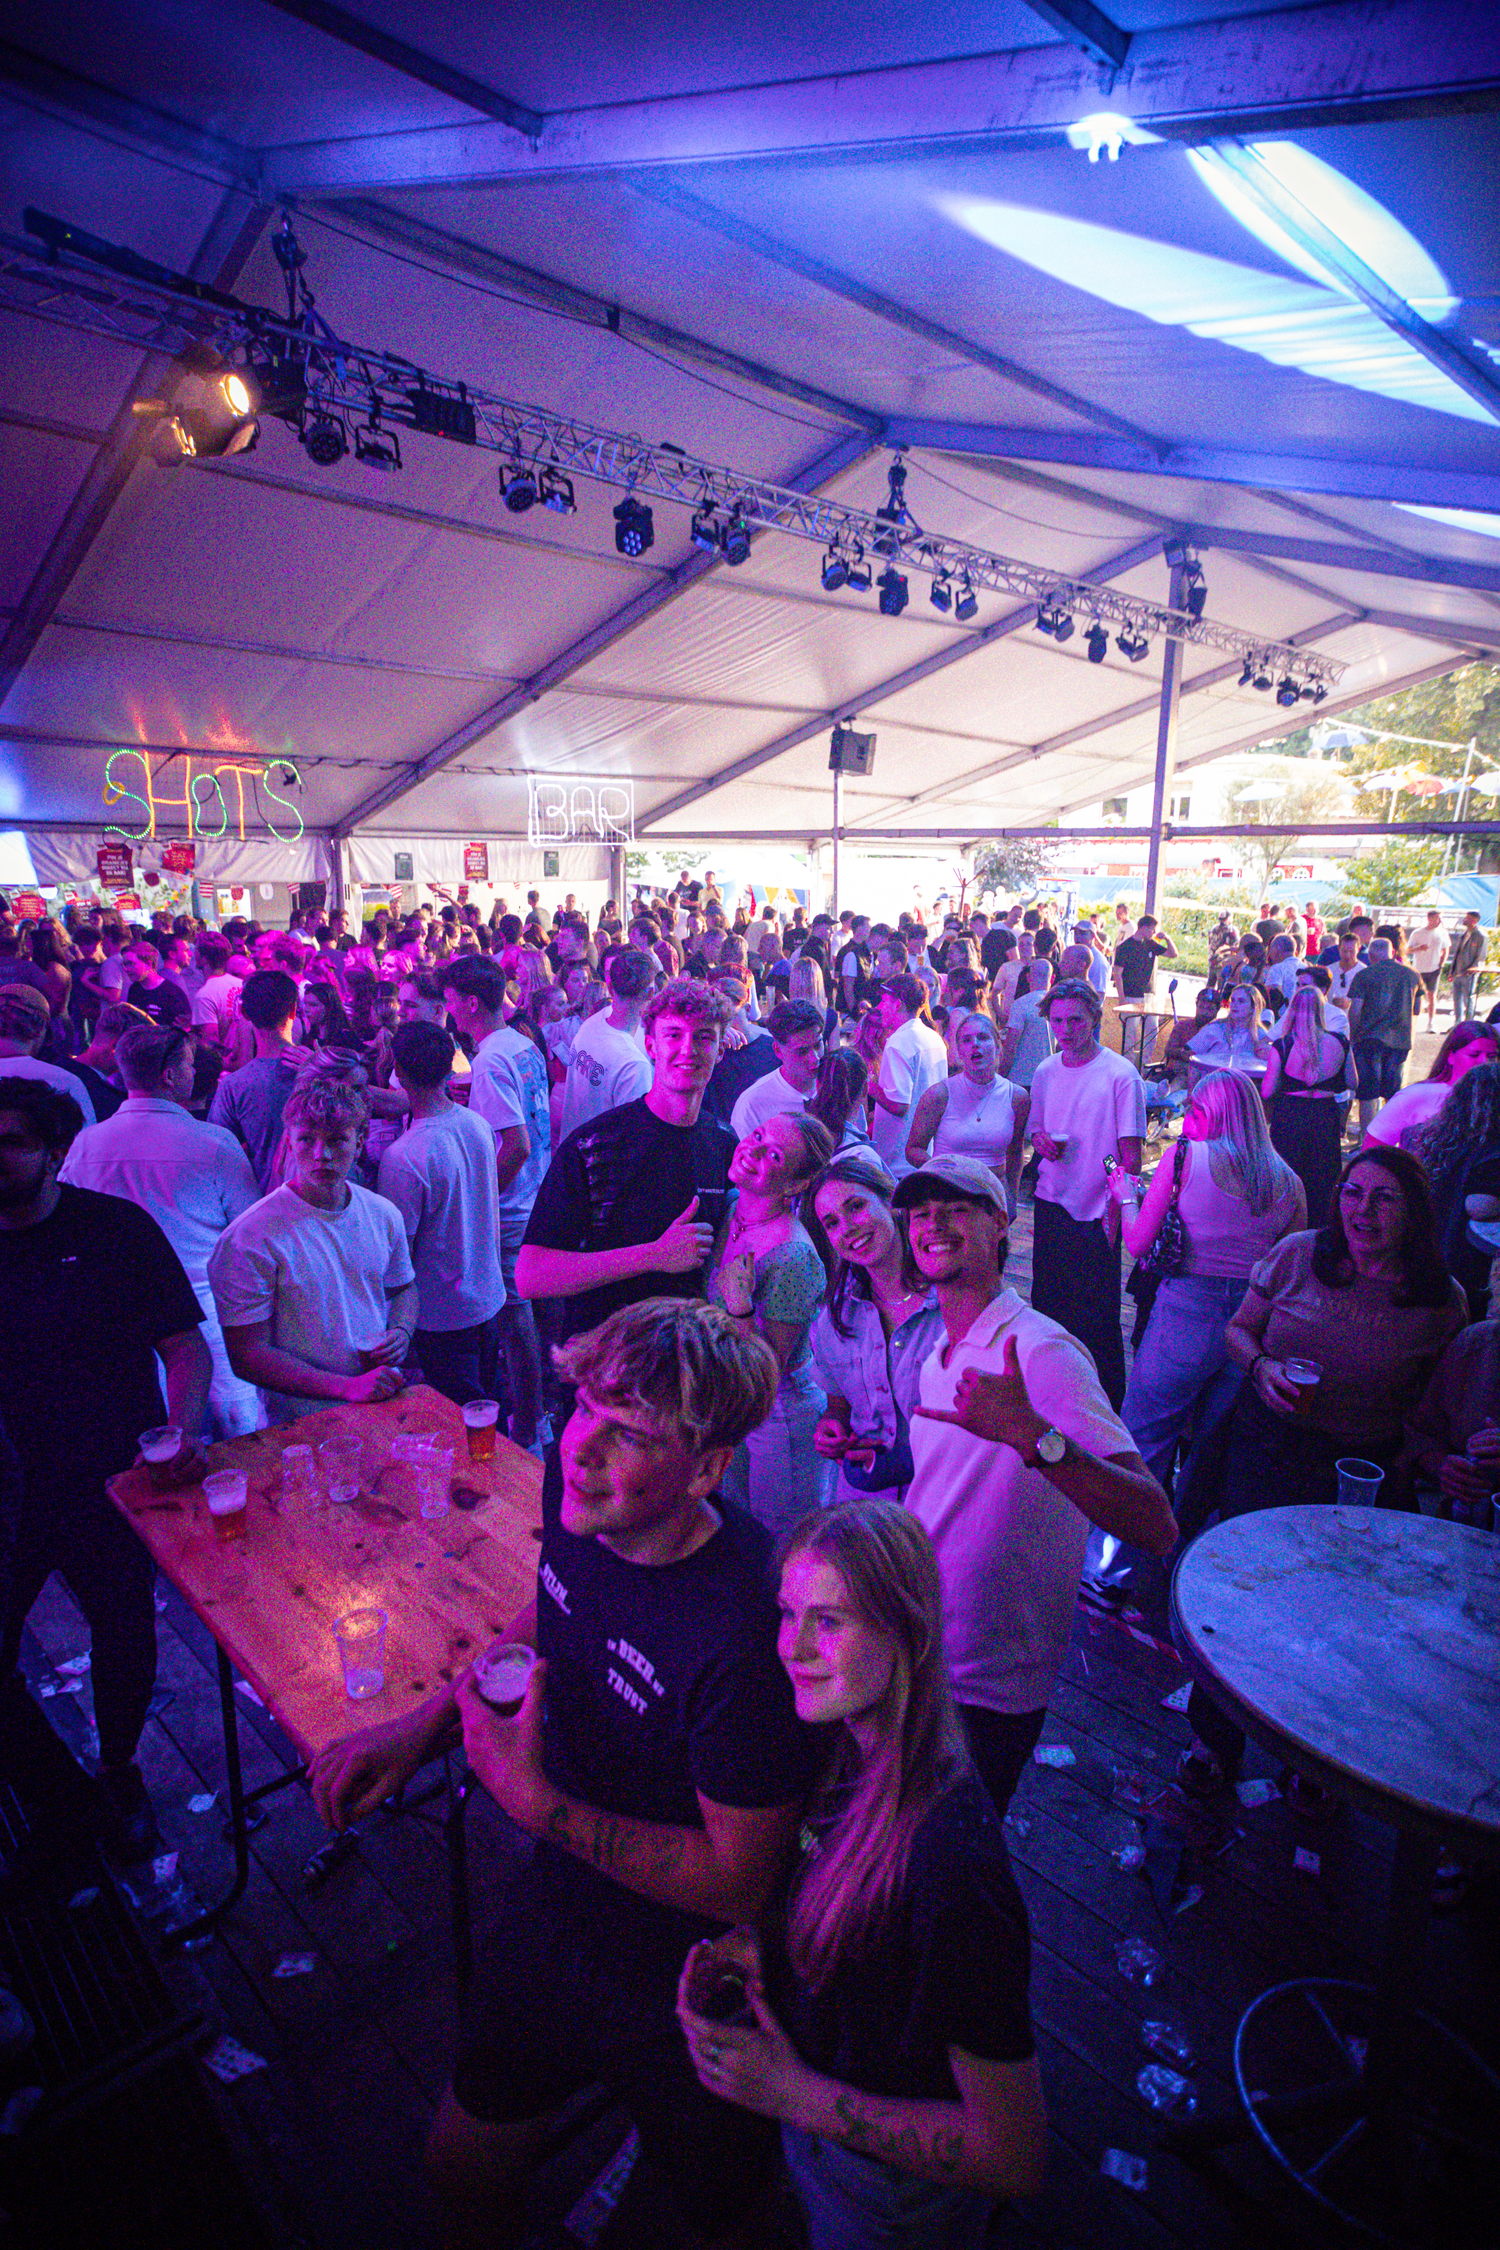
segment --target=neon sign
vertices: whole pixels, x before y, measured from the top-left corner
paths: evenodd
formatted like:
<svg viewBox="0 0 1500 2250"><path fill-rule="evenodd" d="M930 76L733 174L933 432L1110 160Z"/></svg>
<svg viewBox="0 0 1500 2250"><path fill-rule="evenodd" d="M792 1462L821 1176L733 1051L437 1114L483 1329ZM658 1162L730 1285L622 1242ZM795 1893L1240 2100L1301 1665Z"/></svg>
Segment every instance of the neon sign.
<svg viewBox="0 0 1500 2250"><path fill-rule="evenodd" d="M286 829L253 797L252 813L258 812L269 835L291 844L303 837L305 825L298 807L273 786L273 780L289 774L299 786L302 776L290 758L196 757L183 751L151 755L143 750L120 748L106 762L103 790L104 802L111 807L128 799L138 805L143 825L132 827L107 822L105 832L139 842L155 839L159 815L176 811L192 836L217 841L233 831L240 842L246 838L246 782L291 818Z"/></svg>

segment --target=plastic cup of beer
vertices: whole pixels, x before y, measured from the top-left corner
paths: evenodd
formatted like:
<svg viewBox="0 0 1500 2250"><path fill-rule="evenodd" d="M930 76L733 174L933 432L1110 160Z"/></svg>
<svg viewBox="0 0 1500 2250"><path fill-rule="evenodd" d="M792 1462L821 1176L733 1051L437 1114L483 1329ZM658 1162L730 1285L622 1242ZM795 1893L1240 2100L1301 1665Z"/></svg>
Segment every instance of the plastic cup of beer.
<svg viewBox="0 0 1500 2250"><path fill-rule="evenodd" d="M247 1478L244 1470L228 1469L211 1474L203 1479L203 1487L216 1535L223 1541L238 1540L246 1535Z"/></svg>
<svg viewBox="0 0 1500 2250"><path fill-rule="evenodd" d="M467 1438L468 1452L471 1461L488 1460L494 1456L500 1403L494 1400L478 1399L466 1403L461 1410Z"/></svg>
<svg viewBox="0 0 1500 2250"><path fill-rule="evenodd" d="M1066 1132L1055 1132L1050 1135L1055 1151L1055 1161L1065 1161L1071 1136Z"/></svg>
<svg viewBox="0 0 1500 2250"><path fill-rule="evenodd" d="M1287 1379L1299 1388L1299 1396L1296 1412L1303 1413L1311 1403L1312 1394L1321 1383L1323 1371L1320 1363L1306 1358L1290 1357L1283 1363Z"/></svg>
<svg viewBox="0 0 1500 2250"><path fill-rule="evenodd" d="M337 1621L333 1630L342 1668L346 1695L353 1700L366 1700L378 1694L384 1686L385 1649L388 1613L382 1609L370 1607L351 1611Z"/></svg>
<svg viewBox="0 0 1500 2250"><path fill-rule="evenodd" d="M317 1495L317 1463L312 1447L306 1444L296 1444L284 1448L281 1457L282 1495L285 1502L311 1502Z"/></svg>
<svg viewBox="0 0 1500 2250"><path fill-rule="evenodd" d="M177 1460L182 1449L183 1433L179 1427L167 1425L143 1432L138 1439L139 1450L147 1464L149 1480L153 1489L159 1491L167 1489L170 1483L171 1467Z"/></svg>
<svg viewBox="0 0 1500 2250"><path fill-rule="evenodd" d="M449 1513L454 1452L452 1447L435 1443L426 1449L417 1466L420 1497L419 1514L423 1520L435 1520Z"/></svg>
<svg viewBox="0 0 1500 2250"><path fill-rule="evenodd" d="M355 1433L343 1433L323 1441L318 1448L319 1458L330 1501L336 1504L351 1504L358 1496L362 1453L362 1439Z"/></svg>
<svg viewBox="0 0 1500 2250"><path fill-rule="evenodd" d="M502 1715L512 1716L520 1709L536 1660L535 1651L526 1644L507 1642L479 1657L475 1665L475 1678L481 1697Z"/></svg>

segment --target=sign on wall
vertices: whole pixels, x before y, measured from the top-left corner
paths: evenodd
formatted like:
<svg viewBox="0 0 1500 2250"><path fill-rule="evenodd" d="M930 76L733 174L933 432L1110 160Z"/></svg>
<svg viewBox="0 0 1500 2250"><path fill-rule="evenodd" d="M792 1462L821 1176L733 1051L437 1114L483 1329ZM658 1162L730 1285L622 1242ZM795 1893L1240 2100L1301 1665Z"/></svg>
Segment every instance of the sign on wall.
<svg viewBox="0 0 1500 2250"><path fill-rule="evenodd" d="M96 859L99 883L107 889L130 890L133 878L133 857L128 845L117 843L97 846Z"/></svg>
<svg viewBox="0 0 1500 2250"><path fill-rule="evenodd" d="M487 842L469 842L463 848L463 872L466 883L487 882L489 877Z"/></svg>
<svg viewBox="0 0 1500 2250"><path fill-rule="evenodd" d="M128 821L106 823L106 832L137 842L155 839L160 820L171 817L194 837L211 840L262 832L289 844L304 834L302 814L286 791L301 786L301 776L292 760L120 748L106 762L103 789L104 803L129 807Z"/></svg>
<svg viewBox="0 0 1500 2250"><path fill-rule="evenodd" d="M533 847L574 843L628 844L634 841L634 795L632 778L608 780L552 780L528 775L528 840Z"/></svg>
<svg viewBox="0 0 1500 2250"><path fill-rule="evenodd" d="M189 874L194 873L196 862L196 847L192 844L179 841L166 843L162 855L162 866L168 873Z"/></svg>

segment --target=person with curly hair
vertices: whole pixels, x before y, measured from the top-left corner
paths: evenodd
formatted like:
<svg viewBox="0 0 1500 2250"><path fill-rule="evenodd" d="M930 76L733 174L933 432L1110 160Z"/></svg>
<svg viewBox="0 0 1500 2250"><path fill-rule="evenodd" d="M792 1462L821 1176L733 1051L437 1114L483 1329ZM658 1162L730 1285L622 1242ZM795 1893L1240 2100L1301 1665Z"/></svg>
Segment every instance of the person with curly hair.
<svg viewBox="0 0 1500 2250"><path fill-rule="evenodd" d="M1439 1239L1447 1264L1464 1290L1472 1320L1486 1319L1490 1300L1490 1265L1495 1252L1471 1237L1472 1224L1493 1222L1500 1199L1500 1063L1488 1062L1468 1072L1453 1089L1441 1112L1414 1142L1414 1152L1427 1169Z"/></svg>

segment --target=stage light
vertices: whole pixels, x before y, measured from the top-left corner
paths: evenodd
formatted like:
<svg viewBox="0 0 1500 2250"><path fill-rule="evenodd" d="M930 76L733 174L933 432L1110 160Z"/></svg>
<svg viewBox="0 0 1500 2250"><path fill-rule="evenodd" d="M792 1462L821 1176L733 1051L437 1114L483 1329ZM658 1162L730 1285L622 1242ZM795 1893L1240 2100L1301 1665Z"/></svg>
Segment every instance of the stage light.
<svg viewBox="0 0 1500 2250"><path fill-rule="evenodd" d="M1239 687L1244 688L1252 683L1255 671L1255 664L1253 658L1247 654L1244 660L1242 671L1238 683Z"/></svg>
<svg viewBox="0 0 1500 2250"><path fill-rule="evenodd" d="M1116 636L1116 645L1120 652L1132 663L1139 663L1148 655L1150 644L1148 638L1142 633L1132 633L1127 629Z"/></svg>
<svg viewBox="0 0 1500 2250"><path fill-rule="evenodd" d="M915 529L905 498L906 467L899 454L888 471L888 499L875 512L877 522L883 527L872 542L874 553L889 559L897 554L899 544L897 533L909 525Z"/></svg>
<svg viewBox="0 0 1500 2250"><path fill-rule="evenodd" d="M831 546L824 557L821 574L821 583L825 591L836 591L846 586L848 579L848 564L837 548Z"/></svg>
<svg viewBox="0 0 1500 2250"><path fill-rule="evenodd" d="M872 583L872 568L865 560L862 547L856 545L847 560L845 582L849 590L860 592L870 591Z"/></svg>
<svg viewBox="0 0 1500 2250"><path fill-rule="evenodd" d="M718 553L720 544L719 530L712 505L707 503L694 512L691 521L690 535L692 544L701 551L709 553Z"/></svg>
<svg viewBox="0 0 1500 2250"><path fill-rule="evenodd" d="M1281 679L1276 688L1276 703L1283 708L1295 707L1300 698L1296 683L1288 676Z"/></svg>
<svg viewBox="0 0 1500 2250"><path fill-rule="evenodd" d="M519 515L529 512L539 498L538 476L529 464L513 462L502 465L499 474L499 483L502 499L508 512Z"/></svg>
<svg viewBox="0 0 1500 2250"><path fill-rule="evenodd" d="M1054 610L1054 622L1053 631L1055 639L1060 643L1068 640L1074 635L1076 628L1074 619L1070 614Z"/></svg>
<svg viewBox="0 0 1500 2250"><path fill-rule="evenodd" d="M954 616L960 622L970 622L977 615L978 599L970 579L966 573L954 604Z"/></svg>
<svg viewBox="0 0 1500 2250"><path fill-rule="evenodd" d="M879 608L882 614L889 616L899 616L907 606L909 595L908 579L889 566L882 574L879 582Z"/></svg>
<svg viewBox="0 0 1500 2250"><path fill-rule="evenodd" d="M1256 673L1252 684L1257 691L1268 692L1272 687L1273 681L1269 670L1262 666Z"/></svg>
<svg viewBox="0 0 1500 2250"><path fill-rule="evenodd" d="M539 488L540 503L547 511L562 515L576 514L576 500L571 479L554 467L542 470Z"/></svg>
<svg viewBox="0 0 1500 2250"><path fill-rule="evenodd" d="M951 611L953 604L953 592L949 576L945 573L938 576L933 582L930 593L931 605L942 614Z"/></svg>
<svg viewBox="0 0 1500 2250"><path fill-rule="evenodd" d="M334 416L318 414L305 421L299 433L299 439L312 462L323 468L335 467L348 452L348 437L343 423Z"/></svg>
<svg viewBox="0 0 1500 2250"><path fill-rule="evenodd" d="M1208 589L1201 564L1195 558L1190 560L1187 567L1184 597L1184 604L1189 615L1196 620L1203 616L1206 605Z"/></svg>
<svg viewBox="0 0 1500 2250"><path fill-rule="evenodd" d="M1056 619L1054 613L1048 606L1039 606L1035 622L1036 629L1050 636L1056 631Z"/></svg>
<svg viewBox="0 0 1500 2250"><path fill-rule="evenodd" d="M737 508L724 527L721 542L724 558L727 564L736 567L748 559L751 549L750 534L742 513Z"/></svg>
<svg viewBox="0 0 1500 2250"><path fill-rule="evenodd" d="M1088 659L1091 664L1103 664L1107 653L1109 638L1107 631L1097 619L1086 637L1086 644Z"/></svg>
<svg viewBox="0 0 1500 2250"><path fill-rule="evenodd" d="M183 459L224 457L252 449L258 440L259 391L249 374L231 366L217 353L206 346L191 346L174 361L177 377L169 405L164 398L140 401L133 411L160 416L160 426L153 436L152 451L160 465L178 465Z"/></svg>
<svg viewBox="0 0 1500 2250"><path fill-rule="evenodd" d="M354 434L354 447L356 460L368 467L386 473L398 473L403 467L398 435L372 423L365 426L356 426Z"/></svg>
<svg viewBox="0 0 1500 2250"><path fill-rule="evenodd" d="M627 494L626 498L616 505L613 511L615 523L615 546L621 555L633 559L639 558L654 545L654 519L651 509L636 500L633 494Z"/></svg>
<svg viewBox="0 0 1500 2250"><path fill-rule="evenodd" d="M1313 693L1313 700L1316 706L1325 700L1328 692L1327 684L1321 680L1314 684Z"/></svg>

